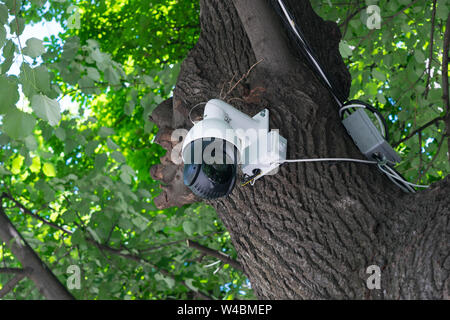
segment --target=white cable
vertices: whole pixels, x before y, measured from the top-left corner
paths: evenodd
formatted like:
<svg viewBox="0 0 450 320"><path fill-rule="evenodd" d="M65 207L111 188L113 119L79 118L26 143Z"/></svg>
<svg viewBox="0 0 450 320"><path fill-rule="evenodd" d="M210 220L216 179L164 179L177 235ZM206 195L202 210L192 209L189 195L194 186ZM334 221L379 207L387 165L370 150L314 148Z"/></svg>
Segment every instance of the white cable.
<svg viewBox="0 0 450 320"><path fill-rule="evenodd" d="M217 261L210 264L204 266L204 268L208 268L218 264L222 261L218 260Z"/></svg>
<svg viewBox="0 0 450 320"><path fill-rule="evenodd" d="M419 185L408 182L403 179L392 169L388 166L381 164L377 161L366 160L347 158L313 158L311 159L293 159L283 160L277 163L280 163L278 164L287 163L314 162L336 161L349 162L353 162L367 164L376 164L381 171L386 174L391 181L404 191L409 192L415 193L416 191L411 187L427 188L430 186L424 185ZM398 183L398 182L404 183L402 185ZM383 169L384 166L387 170Z"/></svg>
<svg viewBox="0 0 450 320"><path fill-rule="evenodd" d="M344 111L351 108L361 108L366 109L367 107L361 104L353 104L345 106L339 109L339 117L342 118L342 115L343 111ZM381 119L377 113L373 113L373 114L376 118L382 131L381 134L382 132L383 137L386 137L386 129Z"/></svg>
<svg viewBox="0 0 450 320"><path fill-rule="evenodd" d="M283 164L281 163L287 163L306 162L319 162L332 161L353 162L368 164L375 164L379 163L376 161L366 160L347 158L315 158L311 159L293 159L283 160L277 163Z"/></svg>
<svg viewBox="0 0 450 320"><path fill-rule="evenodd" d="M380 170L386 174L390 180L406 192L406 187L411 192L416 192L412 187L428 188L429 186L413 184L404 180L392 169L388 166L384 166L391 172L386 171L378 161L373 161L344 158L321 158L319 159L296 159L280 161L279 163L310 162L333 161L344 161L371 164L377 164ZM304 40L299 33L293 20L290 16L282 0L277 0L294 33L304 46L305 51L311 60L325 82L332 88L331 84L319 64L311 53L310 53ZM342 107L342 104L338 98L332 93L339 106L341 107L339 111L340 117L342 117L342 112L347 109L354 107L355 108L367 108L363 105L350 105ZM374 113L374 115L379 123L383 136L386 137L386 129L378 114ZM404 186L400 185L397 181L402 182Z"/></svg>
<svg viewBox="0 0 450 320"><path fill-rule="evenodd" d="M405 184L400 184L397 179L395 179L389 175L386 174L386 175L391 182L398 186L401 190L407 193L409 192L413 193L417 192L412 187ZM382 170L381 167L380 170Z"/></svg>
<svg viewBox="0 0 450 320"><path fill-rule="evenodd" d="M392 174L406 184L413 187L424 188L429 188L429 185L420 185L411 183L407 181L406 181L399 176L393 169L388 166L385 166Z"/></svg>
<svg viewBox="0 0 450 320"><path fill-rule="evenodd" d="M407 185L412 187L425 188L429 188L429 186L427 185L421 185L415 184L408 182L403 179L392 169L388 166L386 166L378 164L379 169L387 175ZM390 171L383 169L383 167L388 169Z"/></svg>
<svg viewBox="0 0 450 320"><path fill-rule="evenodd" d="M403 179L396 173L391 175L382 168L382 165L379 164L377 165L382 172L386 174L386 175L391 181L392 182L405 192L415 193L417 191L416 190L407 184L403 183L404 184L398 183L401 181L402 183Z"/></svg>

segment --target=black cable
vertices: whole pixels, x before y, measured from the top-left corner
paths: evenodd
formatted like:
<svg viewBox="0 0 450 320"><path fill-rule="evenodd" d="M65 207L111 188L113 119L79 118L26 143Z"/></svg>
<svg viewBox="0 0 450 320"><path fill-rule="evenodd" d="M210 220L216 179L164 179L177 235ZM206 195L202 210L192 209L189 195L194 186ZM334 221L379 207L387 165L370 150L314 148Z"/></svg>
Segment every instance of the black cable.
<svg viewBox="0 0 450 320"><path fill-rule="evenodd" d="M319 80L330 92L336 100L340 108L346 99L345 95L338 91L327 73L318 59L314 51L310 46L302 32L295 22L295 27L301 39L298 38L292 29L291 25L287 19L280 5L277 0L270 0L271 3L278 15L280 16L283 23L288 32L289 37L293 40L295 44L306 60L309 65L315 72L318 76ZM295 21L294 16L288 11L288 15ZM326 80L320 75L321 71L325 76ZM317 64L321 70L318 70L315 64ZM314 60L310 57L312 56ZM282 3L286 6L286 4Z"/></svg>
<svg viewBox="0 0 450 320"><path fill-rule="evenodd" d="M328 89L335 99L340 108L353 104L358 104L362 105L380 118L384 127L385 140L389 141L389 133L386 120L379 110L366 102L356 99L348 101L344 104L342 101L346 101L346 97L336 89L331 78L327 74L325 70L322 66L316 55L304 36L301 30L295 22L294 16L289 12L287 7L282 0L269 0L277 13L280 16L283 23L288 32L289 37L293 40L296 45L305 58L307 62L318 77L320 82ZM402 184L404 187L404 191L410 191L415 192L414 188L406 183L406 179L395 169L391 163L386 163L387 166L400 177L403 181L396 179L398 183ZM285 15L287 14L293 22L293 23L296 30L294 31L292 26ZM286 13L283 10L279 2L281 2L286 9ZM385 161L379 157L377 158L380 163ZM343 112L350 112L350 110L348 109Z"/></svg>

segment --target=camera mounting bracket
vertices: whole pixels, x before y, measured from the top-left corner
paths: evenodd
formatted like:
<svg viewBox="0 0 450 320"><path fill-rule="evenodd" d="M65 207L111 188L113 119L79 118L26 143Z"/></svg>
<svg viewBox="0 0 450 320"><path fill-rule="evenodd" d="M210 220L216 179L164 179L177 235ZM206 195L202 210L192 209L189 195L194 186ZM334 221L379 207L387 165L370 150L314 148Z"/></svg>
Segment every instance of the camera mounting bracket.
<svg viewBox="0 0 450 320"><path fill-rule="evenodd" d="M252 183L265 175L275 174L281 162L286 159L287 145L287 141L284 137L280 136L278 130L269 130L269 109L264 109L251 118L223 101L216 99L209 101L205 108L204 115L204 119L217 118L227 122L232 128L240 141L240 149L241 169L244 175L249 176L254 176Z"/></svg>

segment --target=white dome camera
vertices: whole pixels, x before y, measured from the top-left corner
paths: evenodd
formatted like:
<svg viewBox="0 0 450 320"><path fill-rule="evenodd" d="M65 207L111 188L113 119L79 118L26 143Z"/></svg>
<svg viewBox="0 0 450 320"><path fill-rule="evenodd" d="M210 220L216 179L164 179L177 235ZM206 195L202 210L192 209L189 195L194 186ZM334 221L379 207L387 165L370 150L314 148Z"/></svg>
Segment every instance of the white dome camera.
<svg viewBox="0 0 450 320"><path fill-rule="evenodd" d="M184 182L197 196L207 199L213 199L226 196L233 190L237 177L237 172L239 165L247 181L252 183L263 176L274 173L281 162L286 159L286 151L287 143L286 139L280 136L277 130L269 131L269 111L264 109L252 118L243 113L221 100L213 99L206 104L202 121L195 124L188 133L184 141L182 149L182 157L184 164Z"/></svg>

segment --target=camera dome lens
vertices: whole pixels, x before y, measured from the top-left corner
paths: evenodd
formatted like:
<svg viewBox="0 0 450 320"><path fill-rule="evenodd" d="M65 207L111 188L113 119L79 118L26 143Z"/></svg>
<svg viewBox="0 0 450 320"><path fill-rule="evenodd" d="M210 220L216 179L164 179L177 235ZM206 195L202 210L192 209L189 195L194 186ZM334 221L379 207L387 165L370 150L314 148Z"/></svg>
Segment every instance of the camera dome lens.
<svg viewBox="0 0 450 320"><path fill-rule="evenodd" d="M203 164L202 166L202 170L210 180L219 184L221 184L225 183L229 180L233 173L233 165L223 164L218 164L212 163L214 164Z"/></svg>
<svg viewBox="0 0 450 320"><path fill-rule="evenodd" d="M236 148L223 140L211 138L211 139L200 141L193 141L189 147L191 150L191 163L185 163L184 170L184 183L191 189L193 193L202 198L209 199L214 199L228 195L233 189L236 181L237 171L237 163ZM209 161L205 161L205 153L208 153L213 159ZM196 159L194 152L197 151L197 158L200 151L202 154L201 159Z"/></svg>

